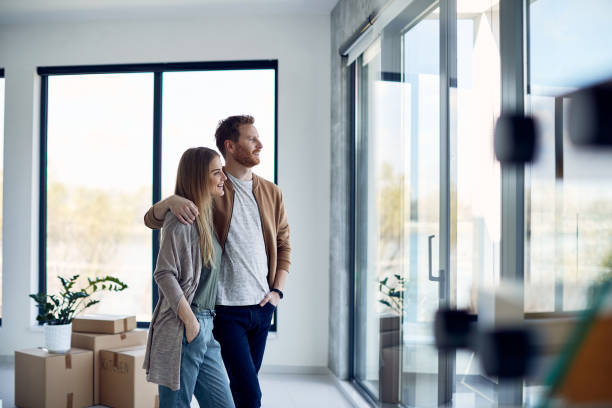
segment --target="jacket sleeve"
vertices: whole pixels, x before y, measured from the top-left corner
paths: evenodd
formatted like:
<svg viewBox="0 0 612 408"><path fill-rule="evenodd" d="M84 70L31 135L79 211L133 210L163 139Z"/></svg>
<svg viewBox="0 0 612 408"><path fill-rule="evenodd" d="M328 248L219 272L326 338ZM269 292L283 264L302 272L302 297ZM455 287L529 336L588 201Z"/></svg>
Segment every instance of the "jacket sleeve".
<svg viewBox="0 0 612 408"><path fill-rule="evenodd" d="M277 218L278 222L277 229L277 270L281 269L288 272L291 263L290 260L291 249L290 242L290 235L288 221L284 206L284 202L281 193Z"/></svg>
<svg viewBox="0 0 612 408"><path fill-rule="evenodd" d="M155 217L153 206L147 211L147 212L144 216L144 224L151 229L161 229L164 223L164 219L160 220Z"/></svg>
<svg viewBox="0 0 612 408"><path fill-rule="evenodd" d="M191 259L189 226L181 224L172 214L168 214L163 225L160 247L155 270L153 275L156 282L174 312L178 317L178 305L181 298L184 294L179 282L182 272L182 266L181 261Z"/></svg>

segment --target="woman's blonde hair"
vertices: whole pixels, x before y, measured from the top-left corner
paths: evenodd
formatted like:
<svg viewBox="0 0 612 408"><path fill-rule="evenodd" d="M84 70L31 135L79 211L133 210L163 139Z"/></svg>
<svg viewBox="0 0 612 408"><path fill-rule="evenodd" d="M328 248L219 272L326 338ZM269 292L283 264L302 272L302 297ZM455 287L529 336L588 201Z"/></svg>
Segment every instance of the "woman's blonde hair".
<svg viewBox="0 0 612 408"><path fill-rule="evenodd" d="M212 197L209 188L209 177L210 165L214 158L219 157L218 153L211 149L203 147L197 147L186 150L183 154L178 165L175 194L191 200L199 210L199 215L195 218L200 240L200 249L204 264L209 266L213 264L215 255L213 242Z"/></svg>

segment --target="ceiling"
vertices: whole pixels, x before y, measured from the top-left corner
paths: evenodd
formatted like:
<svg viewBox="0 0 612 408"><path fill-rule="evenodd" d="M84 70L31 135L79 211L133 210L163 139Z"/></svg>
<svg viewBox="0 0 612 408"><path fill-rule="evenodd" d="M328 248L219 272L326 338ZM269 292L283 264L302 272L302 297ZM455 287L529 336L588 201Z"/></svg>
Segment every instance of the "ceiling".
<svg viewBox="0 0 612 408"><path fill-rule="evenodd" d="M98 20L118 18L125 19L143 18L233 15L260 15L267 14L277 15L286 14L329 15L338 0L0 0L0 24L58 21Z"/></svg>

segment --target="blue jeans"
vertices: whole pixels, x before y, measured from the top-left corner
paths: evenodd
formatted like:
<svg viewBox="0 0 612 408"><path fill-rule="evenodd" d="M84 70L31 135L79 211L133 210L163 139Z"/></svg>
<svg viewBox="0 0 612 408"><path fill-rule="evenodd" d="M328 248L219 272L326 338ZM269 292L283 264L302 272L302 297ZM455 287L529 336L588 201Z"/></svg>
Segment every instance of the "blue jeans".
<svg viewBox="0 0 612 408"><path fill-rule="evenodd" d="M205 310L200 312L193 310L200 324L200 330L197 336L191 343L187 342L184 334L182 343L180 373L180 389L175 391L159 384L159 408L189 407L194 394L201 408L234 408L233 402L224 366L222 362L219 343L212 336L214 311Z"/></svg>
<svg viewBox="0 0 612 408"><path fill-rule="evenodd" d="M258 305L244 306L216 306L217 314L215 318L214 335L221 345L223 360L229 376L231 390L236 408L261 408L261 391L257 377L263 358L268 332L275 307L270 302L262 307Z"/></svg>

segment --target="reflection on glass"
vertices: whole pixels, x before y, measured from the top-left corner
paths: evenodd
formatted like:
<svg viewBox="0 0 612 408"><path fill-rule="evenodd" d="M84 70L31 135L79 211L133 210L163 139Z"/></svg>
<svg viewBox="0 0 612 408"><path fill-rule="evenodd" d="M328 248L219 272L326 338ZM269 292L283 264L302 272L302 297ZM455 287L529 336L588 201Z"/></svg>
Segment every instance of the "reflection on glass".
<svg viewBox="0 0 612 408"><path fill-rule="evenodd" d="M3 153L4 131L4 118L5 84L5 79L0 76L0 319L2 316L2 258L3 260L2 242L3 208Z"/></svg>
<svg viewBox="0 0 612 408"><path fill-rule="evenodd" d="M406 27L419 13L406 13L401 15L385 29L383 35L357 60L356 187L355 197L356 233L355 377L375 398L384 403L400 403L411 406L437 406L438 354L433 345L431 321L438 306L438 283L428 280L429 265L437 276L439 234L439 120L439 18L437 9L428 13L407 31Z"/></svg>
<svg viewBox="0 0 612 408"><path fill-rule="evenodd" d="M261 154L261 163L254 169L255 173L274 182L275 116L275 70L270 69L250 70L199 71L189 72L169 72L163 74L162 187L162 197L173 194L175 185L178 163L183 152L190 147L205 146L216 150L214 134L219 121L231 115L249 114L255 118L255 124L264 147Z"/></svg>
<svg viewBox="0 0 612 408"><path fill-rule="evenodd" d="M609 39L612 34L608 16L612 14L612 3L604 0L592 0L585 4L564 0L538 0L530 3L529 37L530 41L530 91L526 99L526 110L537 118L540 132L540 153L536 161L526 169L526 224L525 311L530 312L558 312L584 309L587 301L587 289L590 284L612 274L612 165L612 152L579 148L573 145L567 135L567 109L571 101L566 95L571 91L589 84L612 78L612 53L603 51L609 49Z"/></svg>
<svg viewBox="0 0 612 408"><path fill-rule="evenodd" d="M451 285L451 291L455 290L457 308L467 309L476 314L481 310L493 307L478 298L478 290L493 287L499 280L500 273L501 183L499 162L494 157L492 143L493 128L500 112L501 88L501 65L499 43L499 0L489 0L483 1L469 0L458 2L457 29L457 90L451 89L451 107L456 115L456 124L451 126L451 141L456 157L456 165L451 167L451 192L456 192L454 206L456 216L450 220L456 227L456 236L450 241L455 243L456 263L450 267L455 285ZM495 381L482 374L477 356L472 352L463 351L456 354L456 373L453 399L455 406L476 407L493 405L496 401Z"/></svg>
<svg viewBox="0 0 612 408"><path fill-rule="evenodd" d="M152 166L153 74L107 74L103 75L49 76L48 124L47 207L47 293L58 293L60 285L57 276L71 276L77 274L88 277L112 275L127 283L129 288L123 292L104 294L102 302L88 310L92 313L136 314L139 321L149 321L152 313L151 232L143 226L142 216L151 205Z"/></svg>

